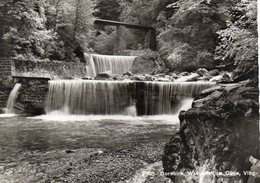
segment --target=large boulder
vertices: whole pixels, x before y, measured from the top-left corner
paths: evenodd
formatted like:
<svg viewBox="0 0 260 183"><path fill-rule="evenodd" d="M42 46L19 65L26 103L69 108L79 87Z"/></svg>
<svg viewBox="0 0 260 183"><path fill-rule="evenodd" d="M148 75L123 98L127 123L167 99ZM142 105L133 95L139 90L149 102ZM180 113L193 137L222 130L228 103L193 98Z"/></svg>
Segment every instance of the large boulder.
<svg viewBox="0 0 260 183"><path fill-rule="evenodd" d="M248 159L251 155L259 159L259 118L258 89L256 83L246 82L237 84L218 86L203 92L197 97L193 103L193 108L186 112L182 112L179 117L181 122L180 131L166 144L163 159L163 163L165 174L175 182L184 182L188 177L196 182L210 182L214 179L218 180L222 179L227 182L233 182L238 181L247 182L248 176L242 171L249 171L251 165ZM242 176L225 176L217 175L216 177L212 176L196 176L192 177L184 174L189 171L194 171L202 173L206 171L211 172L221 172L224 174L229 171L230 172L238 173ZM184 172L183 176L177 176L171 172Z"/></svg>
<svg viewBox="0 0 260 183"><path fill-rule="evenodd" d="M109 71L102 72L97 74L95 78L95 80L112 80L113 75L111 70L107 70Z"/></svg>
<svg viewBox="0 0 260 183"><path fill-rule="evenodd" d="M164 63L157 52L151 52L136 58L133 63L133 68L132 66L131 72L134 74L154 74L166 72L166 68Z"/></svg>

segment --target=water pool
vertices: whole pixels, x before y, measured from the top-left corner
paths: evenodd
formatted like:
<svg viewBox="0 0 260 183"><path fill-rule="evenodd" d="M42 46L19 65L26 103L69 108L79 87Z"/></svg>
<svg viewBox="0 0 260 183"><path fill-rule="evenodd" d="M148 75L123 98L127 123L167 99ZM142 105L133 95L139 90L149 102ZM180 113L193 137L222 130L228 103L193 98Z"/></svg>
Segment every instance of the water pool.
<svg viewBox="0 0 260 183"><path fill-rule="evenodd" d="M41 116L32 118L20 117L0 117L0 177L1 183L8 182L67 182L117 182L131 180L138 170L150 164L160 161L164 145L170 138L178 128L178 121L176 116L133 117L121 116L57 116Z"/></svg>

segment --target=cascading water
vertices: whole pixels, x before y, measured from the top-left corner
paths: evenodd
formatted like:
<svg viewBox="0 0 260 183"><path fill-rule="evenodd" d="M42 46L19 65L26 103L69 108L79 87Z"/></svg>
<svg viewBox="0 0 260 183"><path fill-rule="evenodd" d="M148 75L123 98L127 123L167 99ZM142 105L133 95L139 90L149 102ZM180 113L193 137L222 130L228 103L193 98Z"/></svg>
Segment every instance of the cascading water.
<svg viewBox="0 0 260 183"><path fill-rule="evenodd" d="M86 68L87 76L94 77L97 75L94 62L93 57L90 53L90 55L85 53L84 55L86 59L86 60L90 61L86 64Z"/></svg>
<svg viewBox="0 0 260 183"><path fill-rule="evenodd" d="M178 113L182 110L186 110L190 108L193 100L192 97L196 94L200 93L203 90L212 86L214 84L207 82L176 82L172 83L158 82L145 82L145 92L144 96L145 108L145 114L147 115L166 114L173 114Z"/></svg>
<svg viewBox="0 0 260 183"><path fill-rule="evenodd" d="M21 87L21 84L19 83L17 83L14 87L9 96L6 109L5 114L15 114L14 106L17 98L18 97L18 93Z"/></svg>
<svg viewBox="0 0 260 183"><path fill-rule="evenodd" d="M137 108L143 107L145 112L138 115L145 115L175 114L183 109L189 108L191 104L193 95L198 93L204 89L208 88L214 84L203 82L191 83L177 83L155 82L148 82L118 81L102 81L70 80L49 81L49 91L46 106L46 111L48 115L54 111L60 111L66 114L74 114L78 115L95 114L116 115L118 114L135 116L138 112Z"/></svg>
<svg viewBox="0 0 260 183"><path fill-rule="evenodd" d="M87 71L87 75L91 77L95 77L97 75L96 74L110 70L112 73L113 74L123 74L130 70L132 68L133 62L136 57L134 56L121 56L105 55L101 55L93 54L89 55L85 54L85 57L89 57L89 58L85 60L89 60L89 64L88 62L86 66Z"/></svg>
<svg viewBox="0 0 260 183"><path fill-rule="evenodd" d="M50 81L49 92L47 99L46 110L47 113L54 111L62 110L65 114L121 114L128 107L131 102L131 95L128 82L117 82L95 81L91 81L75 80L77 81L69 80L63 80L59 81Z"/></svg>

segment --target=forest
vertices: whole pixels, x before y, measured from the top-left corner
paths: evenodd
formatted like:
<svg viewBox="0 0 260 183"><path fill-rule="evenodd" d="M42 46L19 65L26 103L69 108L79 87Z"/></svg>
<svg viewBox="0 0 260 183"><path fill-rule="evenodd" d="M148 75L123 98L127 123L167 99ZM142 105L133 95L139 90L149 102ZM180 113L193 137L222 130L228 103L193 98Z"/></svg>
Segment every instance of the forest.
<svg viewBox="0 0 260 183"><path fill-rule="evenodd" d="M186 70L194 69L194 63L196 63L201 67L211 68L217 66L234 69L234 65L241 67L246 64L256 64L257 52L257 21L257 8L255 0L246 0L244 1L230 0L213 1L215 0L194 1L186 0L182 1L172 0L100 0L96 1L92 0L79 0L75 1L69 0L39 0L35 1L19 0L7 0L0 3L0 15L1 33L0 52L1 56L10 56L22 59L34 59L39 60L43 59L56 60L61 60L69 62L82 61L82 53L86 52L91 53L104 53L113 54L115 38L115 29L112 27L95 27L94 22L95 19L105 19L137 24L153 26L157 29L157 48L163 60L170 70L180 70L183 63ZM143 35L127 29L124 34L126 41L131 45L137 45ZM250 60L250 63L245 63L244 60ZM173 57L181 58L179 60Z"/></svg>
<svg viewBox="0 0 260 183"><path fill-rule="evenodd" d="M186 182L203 183L260 183L260 136L259 113L259 88L257 0L0 0L0 182L39 182L142 183L182 183Z"/></svg>

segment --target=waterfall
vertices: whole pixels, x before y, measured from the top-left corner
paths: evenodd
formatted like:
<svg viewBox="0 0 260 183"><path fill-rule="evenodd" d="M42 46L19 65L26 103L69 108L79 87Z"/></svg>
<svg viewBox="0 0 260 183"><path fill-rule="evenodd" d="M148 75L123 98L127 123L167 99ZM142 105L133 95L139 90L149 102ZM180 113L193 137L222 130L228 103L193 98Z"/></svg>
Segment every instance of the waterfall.
<svg viewBox="0 0 260 183"><path fill-rule="evenodd" d="M94 62L93 57L93 55L84 54L85 58L89 58L85 60L88 60L89 61L86 65L87 76L94 77L97 75Z"/></svg>
<svg viewBox="0 0 260 183"><path fill-rule="evenodd" d="M154 82L144 82L122 81L98 81L94 80L90 81L82 80L58 80L49 82L49 90L45 109L48 115L54 111L59 111L65 114L75 114L80 115L95 114L116 115L118 114L135 116L136 114L143 115L174 114L179 112L180 110L189 108L192 101L192 96L207 88L212 87L212 83L201 82L187 83L182 82L178 83ZM145 111L140 113L140 109Z"/></svg>
<svg viewBox="0 0 260 183"><path fill-rule="evenodd" d="M89 58L85 60L89 60L89 61L86 66L87 71L87 75L91 77L95 77L98 73L104 72L109 70L112 71L112 74L117 74L121 75L125 73L131 69L133 64L133 62L136 57L134 56L119 56L105 55L101 55L93 54L89 55L85 54L85 57L89 57Z"/></svg>
<svg viewBox="0 0 260 183"><path fill-rule="evenodd" d="M63 80L61 81L51 81L50 83L48 96L47 97L46 112L49 113L53 111L61 110L67 114L121 114L128 107L131 102L131 95L128 82L115 82L95 81L91 81L75 80L77 81L69 80Z"/></svg>
<svg viewBox="0 0 260 183"><path fill-rule="evenodd" d="M186 110L191 107L192 99L194 95L199 93L203 90L212 86L213 86L213 83L205 82L171 82L167 83L163 82L145 82L145 92L144 96L145 110L145 114L147 115L166 114L174 114L178 113L182 110Z"/></svg>
<svg viewBox="0 0 260 183"><path fill-rule="evenodd" d="M15 114L14 105L18 96L18 93L21 87L21 84L19 83L17 83L12 90L9 96L6 109L5 114Z"/></svg>

